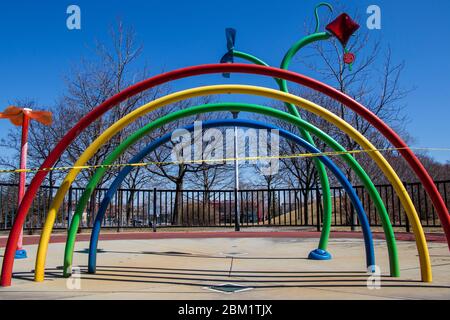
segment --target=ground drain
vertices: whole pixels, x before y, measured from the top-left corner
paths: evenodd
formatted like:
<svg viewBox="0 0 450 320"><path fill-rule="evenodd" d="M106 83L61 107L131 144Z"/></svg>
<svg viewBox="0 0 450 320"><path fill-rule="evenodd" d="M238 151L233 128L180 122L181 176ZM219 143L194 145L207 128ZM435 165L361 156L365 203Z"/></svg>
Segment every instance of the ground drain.
<svg viewBox="0 0 450 320"><path fill-rule="evenodd" d="M204 289L216 292L218 292L226 294L230 294L247 291L254 289L251 287L244 286L231 283L224 283L226 284L215 285L207 287L204 288Z"/></svg>
<svg viewBox="0 0 450 320"><path fill-rule="evenodd" d="M237 257L241 256L248 255L248 253L242 252L223 252L219 254L229 257Z"/></svg>

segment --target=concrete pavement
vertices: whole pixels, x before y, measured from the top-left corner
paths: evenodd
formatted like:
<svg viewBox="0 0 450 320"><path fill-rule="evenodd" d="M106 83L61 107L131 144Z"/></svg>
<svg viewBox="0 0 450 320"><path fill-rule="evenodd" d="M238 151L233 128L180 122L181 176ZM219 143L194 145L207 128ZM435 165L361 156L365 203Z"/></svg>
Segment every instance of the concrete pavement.
<svg viewBox="0 0 450 320"><path fill-rule="evenodd" d="M365 271L364 243L359 239L333 239L329 247L334 259L322 262L306 260L307 254L318 244L316 239L298 238L201 238L197 239L150 239L101 241L99 246L103 252L99 253L97 275L86 274L88 242L77 242L74 265L81 268L80 289L76 289L77 279L63 279L61 270L64 248L62 243L50 243L47 262L46 279L43 283L32 282L37 245L26 246L30 259L15 261L13 286L0 289L0 299L234 299L350 299L354 300L377 299L450 299L450 257L446 243L429 242L431 259L433 266L434 282L430 284L421 283L417 251L414 242L398 241L402 276L398 280L388 277L389 268L386 243L382 240L375 240L377 262L382 271L381 290L367 288L368 275ZM212 291L210 287L222 284L238 285L247 291L229 293Z"/></svg>

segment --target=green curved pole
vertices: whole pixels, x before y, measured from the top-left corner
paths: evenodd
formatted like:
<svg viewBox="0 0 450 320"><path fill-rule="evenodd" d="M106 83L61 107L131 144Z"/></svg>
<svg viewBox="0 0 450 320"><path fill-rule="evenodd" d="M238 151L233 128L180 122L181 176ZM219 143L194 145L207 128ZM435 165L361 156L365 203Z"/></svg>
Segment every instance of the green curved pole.
<svg viewBox="0 0 450 320"><path fill-rule="evenodd" d="M202 113L213 112L235 111L257 113L280 119L286 121L302 128L313 134L323 141L334 150L340 152L347 152L342 146L326 133L302 119L282 111L276 109L253 104L229 103L217 103L192 107L171 113L148 124L131 135L114 150L110 153L103 163L102 167L98 168L89 182L78 203L70 226L65 249L64 264L64 276L69 277L71 273L73 254L79 222L83 212L92 193L106 171L108 166L114 163L125 150L152 131L168 123L184 118ZM339 155L355 172L369 192L377 207L384 230L388 247L391 277L400 277L396 243L389 217L378 192L369 177L355 159L347 153Z"/></svg>
<svg viewBox="0 0 450 320"><path fill-rule="evenodd" d="M318 174L323 194L323 206L324 210L322 226L322 230L318 248L327 251L332 221L332 201L331 192L328 175L325 166L317 157L313 159ZM329 4L325 2L321 2L316 6L314 14L315 14L316 25L314 34L309 35L296 42L289 50L283 58L280 68L286 70L288 70L293 57L304 47L313 42L327 40L333 36L325 32L318 32L320 27L320 21L318 11L320 7L326 7L331 11L333 11L333 7ZM259 65L269 66L264 61L252 55L232 49L231 53L235 56ZM309 133L305 130L299 127L299 131L302 137L309 143L315 147L315 142ZM280 88L281 91L289 93L289 91L286 80L279 79L275 79ZM295 106L286 102L285 104L289 112L299 118L301 118L300 114Z"/></svg>
<svg viewBox="0 0 450 320"><path fill-rule="evenodd" d="M324 165L319 159L315 158L313 160L319 175L320 182L322 187L324 212L323 219L323 224L318 249L327 250L332 221L332 202L331 193L328 176ZM268 66L264 61L250 54L239 51L233 50L233 56L252 62L256 64ZM298 48L294 45L293 49L289 50L288 55L286 55L291 57L283 60L284 67L287 71L289 64L284 61L290 61L295 54L301 47L311 42L309 42L302 45ZM302 137L309 143L315 147L315 142L309 133L301 128L298 128ZM285 103L290 113L300 118L301 117L297 109L293 104ZM286 81L279 79L275 79L279 86L281 91L289 93Z"/></svg>
<svg viewBox="0 0 450 320"><path fill-rule="evenodd" d="M319 159L315 158L313 160L318 173L319 178L323 194L323 205L324 209L322 229L319 245L319 249L327 250L332 221L332 200L329 180L325 166ZM315 9L315 18L316 22L315 33L307 36L295 43L288 51L283 59L280 67L281 69L288 70L293 57L304 47L314 42L319 41L327 40L333 36L325 32L318 32L320 27L320 23L318 11L320 7L327 7L330 11L334 11L331 5L325 2L320 2ZM247 60L256 64L268 66L264 61L252 55L232 49L231 51L234 56ZM315 147L315 142L309 133L305 130L301 128L298 128L302 137L309 143ZM286 80L275 79L279 86L281 91L289 93L289 91ZM295 106L286 102L285 104L290 113L300 118L301 118L300 114Z"/></svg>
<svg viewBox="0 0 450 320"><path fill-rule="evenodd" d="M322 235L320 239L319 246L320 249L326 250L328 244L332 221L332 201L329 180L325 166L318 158L314 158L314 163L318 172L320 183L322 187L324 208L323 227ZM325 40L330 38L329 33L315 33L302 39L293 46L284 57L280 68L288 71L291 60L300 49L309 44L316 41ZM305 140L314 146L316 145L311 135L306 130L299 128L300 133ZM292 104L286 104L290 113L300 118L300 114L297 108ZM289 92L288 86L286 80L281 80L281 90L287 93Z"/></svg>

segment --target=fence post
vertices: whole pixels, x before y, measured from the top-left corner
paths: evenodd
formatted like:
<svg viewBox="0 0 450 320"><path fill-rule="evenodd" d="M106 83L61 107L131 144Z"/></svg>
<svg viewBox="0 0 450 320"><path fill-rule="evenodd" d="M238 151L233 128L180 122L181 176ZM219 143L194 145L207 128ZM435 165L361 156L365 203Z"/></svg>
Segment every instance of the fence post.
<svg viewBox="0 0 450 320"><path fill-rule="evenodd" d="M313 211L312 209L310 210L309 208L312 208L312 202L311 200L311 207L309 204L310 199L312 199L313 195L313 190L306 186L304 195L306 195L307 196L303 196L303 211L304 225L306 226L310 226L309 221L309 211L311 211L311 212L312 218L311 216L312 221L311 226L313 223Z"/></svg>
<svg viewBox="0 0 450 320"><path fill-rule="evenodd" d="M351 206L350 211L351 209L350 215L351 213L351 231L355 231L356 230L355 226L356 228L356 214L353 206Z"/></svg>
<svg viewBox="0 0 450 320"><path fill-rule="evenodd" d="M406 232L409 233L410 233L410 225L408 217L405 215L406 225Z"/></svg>
<svg viewBox="0 0 450 320"><path fill-rule="evenodd" d="M319 188L316 188L316 210L317 220L317 224L316 229L317 227L317 232L320 232L321 230L321 209L320 205L322 197L321 196Z"/></svg>
<svg viewBox="0 0 450 320"><path fill-rule="evenodd" d="M156 203L157 199L157 190L158 189L154 188L153 193L153 222L152 224L153 232L156 232L157 216L157 207Z"/></svg>
<svg viewBox="0 0 450 320"><path fill-rule="evenodd" d="M267 192L268 208L267 212L268 216L268 224L271 225L272 225L272 219L275 219L271 216L273 215L272 207L273 209L272 202L272 192L269 185Z"/></svg>
<svg viewBox="0 0 450 320"><path fill-rule="evenodd" d="M235 219L235 231L240 231L240 223L239 218L240 218L239 214L238 197L238 192L236 187L234 190L234 199Z"/></svg>
<svg viewBox="0 0 450 320"><path fill-rule="evenodd" d="M118 220L117 227L117 232L119 233L121 232L122 216L122 211L123 191L119 189L117 195L117 208L116 206L117 214L117 222Z"/></svg>
<svg viewBox="0 0 450 320"><path fill-rule="evenodd" d="M72 194L73 190L72 185L69 190L68 200L68 204L67 221L67 228L69 228L72 221Z"/></svg>

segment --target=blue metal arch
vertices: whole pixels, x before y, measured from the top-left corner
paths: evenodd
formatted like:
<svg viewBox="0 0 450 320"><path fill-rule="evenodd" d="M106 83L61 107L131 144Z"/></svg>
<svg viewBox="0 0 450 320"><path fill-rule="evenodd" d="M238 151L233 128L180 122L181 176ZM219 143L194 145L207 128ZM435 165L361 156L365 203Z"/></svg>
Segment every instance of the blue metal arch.
<svg viewBox="0 0 450 320"><path fill-rule="evenodd" d="M366 262L368 267L375 266L375 258L372 235L369 222L367 216L360 200L353 187L343 172L326 156L318 156L318 158L336 177L347 193L357 213L362 229L364 239L366 255ZM121 171L111 185L104 198L97 213L91 235L89 250L89 258L88 269L89 273L95 273L96 267L96 259L99 235L101 228L101 224L107 209L114 195L128 174L133 170L134 166L126 166ZM319 154L322 152L298 136L290 132L272 125L262 123L250 120L238 119L233 120L214 120L201 123L203 129L222 127L242 127L258 129L274 130L278 130L280 136L286 139L293 141L311 153ZM142 161L147 155L166 143L170 141L173 133L169 133L152 142L129 161L129 164L138 163ZM194 125L190 125L182 128L190 132L194 131Z"/></svg>

